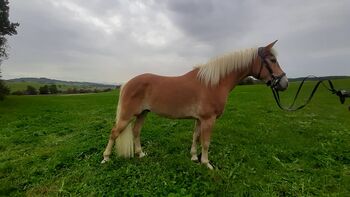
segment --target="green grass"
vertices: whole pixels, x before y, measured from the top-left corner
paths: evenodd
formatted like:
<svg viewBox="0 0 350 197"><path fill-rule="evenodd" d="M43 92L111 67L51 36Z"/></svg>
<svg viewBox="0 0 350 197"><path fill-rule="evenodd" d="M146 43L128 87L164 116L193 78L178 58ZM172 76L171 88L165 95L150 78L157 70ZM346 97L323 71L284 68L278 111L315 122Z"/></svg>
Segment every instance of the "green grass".
<svg viewBox="0 0 350 197"><path fill-rule="evenodd" d="M147 118L141 134L141 142L148 155L144 158L125 159L113 157L109 163L101 165L102 156L115 116L115 111L118 95L116 91L106 93L70 96L9 96L4 102L0 102L0 195L7 196L25 195L32 196L99 196L103 195L132 196L286 196L350 196L350 114L348 110L349 100L342 106L336 97L321 87L311 104L301 111L290 113L278 109L268 88L261 85L237 87L230 95L224 114L216 123L213 133L209 156L216 170L210 171L206 167L190 161L190 149L192 137L193 120L170 120L151 114ZM289 102L297 84L292 84L289 91L283 94L282 101ZM335 86L341 88L350 88L350 80L337 80ZM308 83L305 92L309 92L312 83Z"/></svg>

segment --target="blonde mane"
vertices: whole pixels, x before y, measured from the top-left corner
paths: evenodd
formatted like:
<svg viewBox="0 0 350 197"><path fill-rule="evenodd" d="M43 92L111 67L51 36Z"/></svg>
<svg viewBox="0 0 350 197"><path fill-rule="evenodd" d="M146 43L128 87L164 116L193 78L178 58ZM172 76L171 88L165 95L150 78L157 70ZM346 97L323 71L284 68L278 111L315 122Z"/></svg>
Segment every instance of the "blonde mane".
<svg viewBox="0 0 350 197"><path fill-rule="evenodd" d="M197 67L199 70L197 76L198 79L203 82L208 86L209 85L214 86L218 84L221 79L231 72L242 69L248 67L257 56L258 54L258 48L250 48L243 50L229 53L222 56L216 57L209 60L206 64L202 64L195 66L195 70Z"/></svg>

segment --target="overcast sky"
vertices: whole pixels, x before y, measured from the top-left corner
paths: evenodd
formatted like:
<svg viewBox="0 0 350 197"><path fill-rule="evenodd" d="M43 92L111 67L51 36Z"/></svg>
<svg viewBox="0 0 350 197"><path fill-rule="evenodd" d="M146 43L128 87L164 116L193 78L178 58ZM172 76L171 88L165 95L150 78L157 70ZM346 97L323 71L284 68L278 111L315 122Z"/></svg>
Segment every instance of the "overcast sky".
<svg viewBox="0 0 350 197"><path fill-rule="evenodd" d="M275 46L278 51L278 59L288 77L297 77L312 74L321 76L328 75L350 75L350 1L346 0L292 0L288 1L256 0L233 1L229 0L156 0L152 1L144 0L29 0L11 0L10 5L10 17L12 22L19 22L18 35L9 38L9 58L1 66L2 74L5 79L20 77L45 77L64 80L112 83L124 82L136 75L148 72L170 76L181 75L191 70L194 65L206 62L209 58L226 52L265 45L277 39L279 40Z"/></svg>

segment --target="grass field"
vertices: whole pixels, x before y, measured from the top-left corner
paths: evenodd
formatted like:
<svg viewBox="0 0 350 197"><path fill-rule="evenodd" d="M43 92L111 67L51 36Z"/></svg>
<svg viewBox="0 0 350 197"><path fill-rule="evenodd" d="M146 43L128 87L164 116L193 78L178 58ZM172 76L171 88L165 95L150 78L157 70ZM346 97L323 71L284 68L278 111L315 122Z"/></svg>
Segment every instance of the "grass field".
<svg viewBox="0 0 350 197"><path fill-rule="evenodd" d="M27 86L32 86L36 88L37 89L38 89L42 86L44 85L39 83L33 82L7 82L6 84L10 89L11 92L19 91L23 91L27 89Z"/></svg>
<svg viewBox="0 0 350 197"><path fill-rule="evenodd" d="M41 87L48 84L44 84L36 82L6 82L6 85L10 88L11 92L20 91L25 91L27 88L27 86L32 86L38 90ZM67 90L69 88L74 88L74 86L70 86L62 84L58 84L58 89L63 90ZM49 83L48 85L50 85Z"/></svg>
<svg viewBox="0 0 350 197"><path fill-rule="evenodd" d="M115 111L118 95L116 91L106 93L69 96L9 96L4 102L0 102L0 195L7 196L25 195L32 196L150 196L350 196L350 122L349 99L344 106L339 103L338 99L321 87L311 104L303 110L293 113L281 111L275 104L270 90L262 85L239 86L231 93L223 115L216 123L213 133L209 156L216 170L210 171L206 167L190 161L190 149L192 137L193 120L171 120L149 114L141 134L141 142L148 155L144 158L125 159L113 157L109 163L102 165L100 161L115 117ZM297 85L292 83L290 90L282 96L282 100L288 103ZM350 80L336 80L336 87L350 89ZM305 91L309 93L310 83Z"/></svg>

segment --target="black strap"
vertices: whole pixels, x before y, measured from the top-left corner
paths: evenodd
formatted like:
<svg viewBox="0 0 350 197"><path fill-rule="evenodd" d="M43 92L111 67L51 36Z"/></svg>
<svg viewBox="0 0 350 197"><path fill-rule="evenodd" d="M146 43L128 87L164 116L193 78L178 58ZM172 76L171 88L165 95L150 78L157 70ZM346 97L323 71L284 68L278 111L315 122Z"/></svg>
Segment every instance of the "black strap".
<svg viewBox="0 0 350 197"><path fill-rule="evenodd" d="M344 90L336 90L331 80L327 79L320 79L318 77L314 76L308 76L303 79L299 86L295 96L294 97L292 104L288 107L282 106L280 99L279 92L273 88L271 88L273 94L276 102L279 108L286 111L296 111L301 109L305 107L310 102L321 83L327 90L328 90L339 97L342 104L345 102L345 98L350 97L350 92L348 92ZM307 79L311 78L312 77L319 79L315 86L314 87L306 102L298 107L294 107L295 104L303 85ZM327 81L329 85L329 87L323 83L325 82L323 81Z"/></svg>

